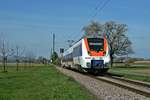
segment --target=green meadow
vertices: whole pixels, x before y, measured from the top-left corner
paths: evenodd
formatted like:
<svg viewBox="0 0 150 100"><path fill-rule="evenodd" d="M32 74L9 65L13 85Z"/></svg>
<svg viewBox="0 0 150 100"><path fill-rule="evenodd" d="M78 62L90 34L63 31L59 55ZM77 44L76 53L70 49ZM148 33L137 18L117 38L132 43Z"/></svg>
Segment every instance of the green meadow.
<svg viewBox="0 0 150 100"><path fill-rule="evenodd" d="M115 66L111 68L110 67L109 72L112 73L116 74L121 75L126 78L137 80L143 81L150 82L150 66L139 66L141 67L137 66L132 66L134 67L130 66L129 67L123 66L119 66L115 67Z"/></svg>
<svg viewBox="0 0 150 100"><path fill-rule="evenodd" d="M9 66L8 68L8 72L3 73L2 68L0 70L0 100L95 100L96 98L83 87L73 79L69 77L64 75L55 69L55 67L49 65L47 66L42 65L44 66L38 66L23 68L25 67L20 68L19 71L17 71L15 70L15 66Z"/></svg>

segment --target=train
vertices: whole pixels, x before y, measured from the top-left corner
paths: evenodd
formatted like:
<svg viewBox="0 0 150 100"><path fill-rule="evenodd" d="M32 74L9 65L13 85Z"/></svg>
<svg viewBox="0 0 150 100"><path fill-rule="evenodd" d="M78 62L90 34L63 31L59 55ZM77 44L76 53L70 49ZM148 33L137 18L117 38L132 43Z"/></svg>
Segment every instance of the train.
<svg viewBox="0 0 150 100"><path fill-rule="evenodd" d="M105 35L97 36L93 36L93 35L91 36L85 36L73 44L70 48L65 51L64 50L62 61L61 63L63 67L75 69L82 72L97 73L104 73L108 71L110 64L110 56L109 45L107 39Z"/></svg>

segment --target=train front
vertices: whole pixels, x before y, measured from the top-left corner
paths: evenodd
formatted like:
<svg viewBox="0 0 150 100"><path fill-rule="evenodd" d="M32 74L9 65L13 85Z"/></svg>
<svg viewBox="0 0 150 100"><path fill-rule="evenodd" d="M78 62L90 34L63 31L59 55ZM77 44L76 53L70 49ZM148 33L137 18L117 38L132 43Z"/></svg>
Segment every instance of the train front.
<svg viewBox="0 0 150 100"><path fill-rule="evenodd" d="M109 49L107 40L105 36L101 37L85 37L83 41L85 45L83 45L83 58L84 66L86 67L85 69L90 72L90 71L94 72L92 71L97 72L105 72L109 69L110 59Z"/></svg>

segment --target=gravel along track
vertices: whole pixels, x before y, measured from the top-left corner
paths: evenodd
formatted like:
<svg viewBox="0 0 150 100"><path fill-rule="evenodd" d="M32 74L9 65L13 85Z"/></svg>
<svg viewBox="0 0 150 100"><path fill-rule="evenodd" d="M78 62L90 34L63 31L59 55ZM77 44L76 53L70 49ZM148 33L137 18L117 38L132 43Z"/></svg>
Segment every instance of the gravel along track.
<svg viewBox="0 0 150 100"><path fill-rule="evenodd" d="M98 99L103 100L150 100L150 98L144 96L139 94L137 94L126 89L124 89L120 87L113 85L109 83L98 80L94 78L90 77L86 75L81 74L67 69L65 69L61 67L56 67L60 72L64 73L64 74L73 78L83 86L89 90L92 94L98 97Z"/></svg>
<svg viewBox="0 0 150 100"><path fill-rule="evenodd" d="M105 77L99 77L101 76L97 77L97 79L110 83L111 83L120 87L121 87L131 90L129 91L133 91L139 94L141 94L145 96L150 97L150 88L148 87L146 87L149 86L149 84L146 84L147 86L145 86L143 82L142 84L140 83L135 81L133 82L132 80L132 82L128 80L124 80L123 78L121 79L122 78L118 79L120 78Z"/></svg>

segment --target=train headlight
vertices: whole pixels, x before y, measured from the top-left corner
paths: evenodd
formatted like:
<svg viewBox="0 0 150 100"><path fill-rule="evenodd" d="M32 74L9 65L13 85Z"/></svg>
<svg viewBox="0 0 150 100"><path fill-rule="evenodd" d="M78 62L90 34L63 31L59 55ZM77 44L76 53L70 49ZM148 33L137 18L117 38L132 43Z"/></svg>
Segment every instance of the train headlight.
<svg viewBox="0 0 150 100"><path fill-rule="evenodd" d="M86 65L89 69L91 67L91 63L89 62L87 62Z"/></svg>

